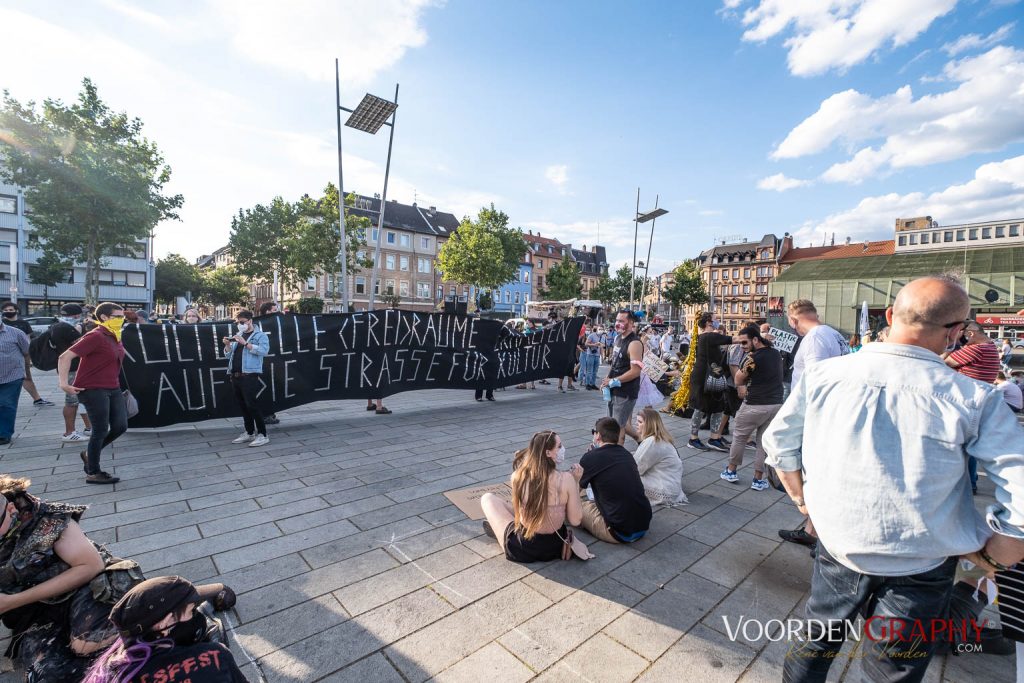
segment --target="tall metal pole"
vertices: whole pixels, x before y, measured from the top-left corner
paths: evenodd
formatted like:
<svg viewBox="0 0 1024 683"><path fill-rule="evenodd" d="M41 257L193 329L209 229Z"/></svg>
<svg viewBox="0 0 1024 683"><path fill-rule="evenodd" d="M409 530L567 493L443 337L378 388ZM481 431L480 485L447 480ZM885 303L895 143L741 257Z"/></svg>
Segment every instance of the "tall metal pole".
<svg viewBox="0 0 1024 683"><path fill-rule="evenodd" d="M642 287L640 301L642 307L646 291L650 261L651 249L653 242L654 227L656 222L656 218L652 219L652 224L647 259L645 262L645 275ZM655 211L657 209L660 197L660 195L656 195Z"/></svg>
<svg viewBox="0 0 1024 683"><path fill-rule="evenodd" d="M347 248L345 206L345 197L343 189L341 121L340 88L339 62L336 57L336 107L337 129L338 164L339 186L338 184L339 202L340 244L339 256L341 264L341 284L343 304L343 312L349 312L349 291L347 277Z"/></svg>
<svg viewBox="0 0 1024 683"><path fill-rule="evenodd" d="M637 195L636 210L634 218L635 231L634 232L634 246L632 263L631 268L630 297L629 306L629 310L633 310L636 261L636 256L638 233L639 204L640 198L640 189L638 186Z"/></svg>
<svg viewBox="0 0 1024 683"><path fill-rule="evenodd" d="M378 228L375 249L374 262L372 270L368 310L374 310L375 298L374 289L376 285L376 276L378 271L381 241L387 197L387 191L396 118L399 84L396 84L394 103L396 107L392 114L385 174L378 224Z"/></svg>

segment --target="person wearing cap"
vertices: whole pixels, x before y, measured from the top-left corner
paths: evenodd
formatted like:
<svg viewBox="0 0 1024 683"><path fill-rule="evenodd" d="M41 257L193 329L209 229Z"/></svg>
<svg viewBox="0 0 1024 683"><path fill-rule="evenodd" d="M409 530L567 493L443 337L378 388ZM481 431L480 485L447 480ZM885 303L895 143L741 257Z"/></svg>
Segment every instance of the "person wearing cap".
<svg viewBox="0 0 1024 683"><path fill-rule="evenodd" d="M106 568L119 561L89 539L78 524L86 506L44 501L28 493L31 480L0 475L0 504L0 619L13 634L5 656L15 659L26 668L26 678L30 681L61 683L81 680L93 657L117 638L117 631L109 624L108 616L113 600L103 602L95 598L92 585L100 576L107 577Z"/></svg>
<svg viewBox="0 0 1024 683"><path fill-rule="evenodd" d="M58 356L70 348L83 335L83 309L81 305L74 303L67 303L61 309L59 320L50 327L50 340ZM67 443L87 442L91 435L91 424L86 413L82 413L84 428L82 432L75 430L75 422L79 407L78 394L65 394L65 400L63 409L64 431L60 441ZM69 373L69 383L73 383L78 365L78 359L73 359Z"/></svg>
<svg viewBox="0 0 1024 683"><path fill-rule="evenodd" d="M234 593L222 584L196 586L181 577L172 576L154 578L141 582L126 593L112 608L109 619L121 637L98 658L85 677L82 683L149 683L153 681L187 680L191 683L248 683L225 644L210 640L211 627L206 615L210 608L218 610L231 608L235 600Z"/></svg>

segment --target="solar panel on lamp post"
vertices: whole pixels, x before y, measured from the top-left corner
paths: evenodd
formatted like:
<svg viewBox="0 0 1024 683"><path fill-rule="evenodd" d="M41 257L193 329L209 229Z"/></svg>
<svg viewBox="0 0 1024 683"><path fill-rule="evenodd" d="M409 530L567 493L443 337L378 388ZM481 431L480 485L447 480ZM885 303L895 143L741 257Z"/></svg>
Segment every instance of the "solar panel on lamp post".
<svg viewBox="0 0 1024 683"><path fill-rule="evenodd" d="M654 227L656 222L656 218L665 215L668 211L658 207L660 195L656 195L655 209L647 213L642 216L638 217L638 223L644 223L648 221L652 222L647 259L646 261L644 281L642 287L640 300L642 305L645 296L648 277L648 272L653 241Z"/></svg>
<svg viewBox="0 0 1024 683"><path fill-rule="evenodd" d="M630 295L629 310L634 310L634 294L636 267L636 255L638 236L638 228L639 224L654 220L659 217L668 213L667 209L656 208L648 212L641 214L639 211L639 199L640 191L638 187L637 198L637 205L636 214L634 220L635 229L634 234L634 251L632 265L632 273L630 285ZM651 241L653 239L653 223L652 225ZM649 244L648 261L650 257L650 246Z"/></svg>
<svg viewBox="0 0 1024 683"><path fill-rule="evenodd" d="M390 127L388 149L383 190L379 214L373 266L370 285L368 289L368 310L374 310L375 285L380 251L380 241L385 210L395 123L399 87L396 83L394 102L367 93L354 110L341 106L340 101L340 79L338 63L336 58L336 102L339 176L339 217L341 242L340 251L343 308L346 313L349 309L349 291L347 275L347 255L345 209L345 198L343 188L343 173L341 127L341 111L351 113L344 125L370 134L376 134L384 124Z"/></svg>

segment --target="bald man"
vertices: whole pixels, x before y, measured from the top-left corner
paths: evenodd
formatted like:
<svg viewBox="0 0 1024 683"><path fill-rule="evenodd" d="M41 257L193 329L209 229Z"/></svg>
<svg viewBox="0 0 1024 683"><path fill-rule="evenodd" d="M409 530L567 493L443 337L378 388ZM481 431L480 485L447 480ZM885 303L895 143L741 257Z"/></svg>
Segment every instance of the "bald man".
<svg viewBox="0 0 1024 683"><path fill-rule="evenodd" d="M862 612L872 628L862 660L867 680L920 681L937 644L929 637L923 644L912 638L889 641L881 627L895 618L926 627L947 615L958 556L992 573L1024 559L1024 432L1003 402L1000 390L956 373L939 356L961 334L969 309L967 294L957 282L940 276L914 280L901 290L887 316L891 327L886 344L868 344L858 353L810 366L793 385L793 393L763 436L768 464L775 467L795 505L813 521L819 540L806 610L810 635L786 661L784 681L824 681L830 665L843 644L843 629L823 634L821 624L855 618ZM996 486L997 504L984 520L973 505L967 470L967 456L976 457Z"/></svg>

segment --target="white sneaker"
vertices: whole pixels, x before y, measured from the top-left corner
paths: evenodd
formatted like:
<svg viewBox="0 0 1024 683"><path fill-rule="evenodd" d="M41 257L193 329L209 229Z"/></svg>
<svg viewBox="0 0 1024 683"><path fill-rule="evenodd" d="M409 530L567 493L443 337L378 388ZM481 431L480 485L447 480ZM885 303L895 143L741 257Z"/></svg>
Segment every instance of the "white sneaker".
<svg viewBox="0 0 1024 683"><path fill-rule="evenodd" d="M61 436L61 441L67 443L71 443L86 440L87 437L83 435L76 431L73 431L69 434Z"/></svg>
<svg viewBox="0 0 1024 683"><path fill-rule="evenodd" d="M249 447L256 447L265 445L270 443L270 440L267 436L258 434L249 444Z"/></svg>
<svg viewBox="0 0 1024 683"><path fill-rule="evenodd" d="M234 439L231 443L235 444L239 444L249 442L254 439L254 435L243 432L241 435Z"/></svg>
<svg viewBox="0 0 1024 683"><path fill-rule="evenodd" d="M91 437L92 432L91 428L86 428L80 433L85 437L87 438Z"/></svg>

